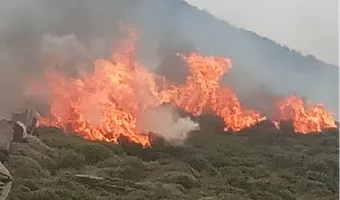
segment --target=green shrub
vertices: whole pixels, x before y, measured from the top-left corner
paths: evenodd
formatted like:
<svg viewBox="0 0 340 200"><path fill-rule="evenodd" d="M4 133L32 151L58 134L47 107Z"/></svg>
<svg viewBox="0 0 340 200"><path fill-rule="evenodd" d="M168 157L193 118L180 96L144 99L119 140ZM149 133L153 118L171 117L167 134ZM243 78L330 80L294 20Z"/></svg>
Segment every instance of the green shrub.
<svg viewBox="0 0 340 200"><path fill-rule="evenodd" d="M56 163L49 155L52 153L48 152L40 152L36 150L31 148L28 144L24 143L19 143L15 142L11 144L10 153L12 155L21 155L32 159L39 163L42 167L48 170L53 170L55 169L57 164Z"/></svg>
<svg viewBox="0 0 340 200"><path fill-rule="evenodd" d="M56 157L57 161L58 161L57 166L59 169L66 168L74 168L78 169L85 166L85 157L82 155L75 152L75 150L69 149L60 149L62 150L58 150Z"/></svg>
<svg viewBox="0 0 340 200"><path fill-rule="evenodd" d="M27 157L21 156L11 156L6 164L6 166L9 170L13 177L27 178L32 179L38 179L43 177L47 177L49 175L47 171L40 166L39 163L32 159Z"/></svg>
<svg viewBox="0 0 340 200"><path fill-rule="evenodd" d="M141 159L138 158L133 156L128 156L123 159L122 158L121 164L116 170L118 171L119 177L130 180L139 181L145 178L148 173L147 167L146 166Z"/></svg>
<svg viewBox="0 0 340 200"><path fill-rule="evenodd" d="M55 148L76 148L85 144L91 144L91 141L86 140L74 134L66 134L61 130L57 128L51 127L38 127L37 130L38 136L44 143L50 147Z"/></svg>
<svg viewBox="0 0 340 200"><path fill-rule="evenodd" d="M118 156L114 154L113 154L111 155L110 156L110 157L104 160L98 162L97 165L99 167L116 167L120 165L122 158L121 158Z"/></svg>
<svg viewBox="0 0 340 200"><path fill-rule="evenodd" d="M192 175L184 172L180 172L172 171L174 172L169 172L165 173L158 178L158 180L167 183L172 183L179 184L186 188L191 188L196 187L198 186L198 182L196 178Z"/></svg>
<svg viewBox="0 0 340 200"><path fill-rule="evenodd" d="M94 164L100 161L106 160L107 159L114 155L112 151L108 148L102 145L98 144L87 144L79 147L78 148L76 151L84 155L86 163L90 164Z"/></svg>

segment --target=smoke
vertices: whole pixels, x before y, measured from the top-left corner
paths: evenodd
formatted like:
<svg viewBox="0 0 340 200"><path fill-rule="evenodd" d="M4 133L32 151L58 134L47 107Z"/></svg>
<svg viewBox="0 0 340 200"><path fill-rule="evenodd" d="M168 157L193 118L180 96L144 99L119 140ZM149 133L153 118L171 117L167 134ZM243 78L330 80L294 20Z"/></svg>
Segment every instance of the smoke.
<svg viewBox="0 0 340 200"><path fill-rule="evenodd" d="M94 3L91 1L84 1L72 2L63 0L59 1L46 1L36 0L18 1L0 0L0 96L0 117L5 117L15 110L27 106L27 99L24 94L25 87L33 80L41 78L44 67L53 67L61 71L73 76L91 69L91 65L94 58L109 56L115 40L119 34L117 26L117 21L124 21L124 16L133 5L133 1L103 1Z"/></svg>
<svg viewBox="0 0 340 200"><path fill-rule="evenodd" d="M190 132L199 130L199 124L194 122L188 117L180 117L176 110L171 106L162 106L164 107L159 107L147 110L143 112L141 120L138 125L140 129L144 132L152 132L163 137L166 141L172 145L177 146L183 145L189 136Z"/></svg>
<svg viewBox="0 0 340 200"><path fill-rule="evenodd" d="M48 34L43 36L42 45L42 53L41 58L43 61L42 63L43 67L53 67L55 70L66 73L70 76L76 76L85 72L91 70L91 58L89 52L86 48L78 39L74 34L59 37Z"/></svg>
<svg viewBox="0 0 340 200"><path fill-rule="evenodd" d="M127 22L137 27L141 38L138 53L139 59L152 69L158 66L163 55L158 54L160 40L167 41L167 45L180 43L174 38L171 42L163 32L156 32L159 27L155 28L145 19L155 14L149 14L145 15L152 1L139 1L133 0L121 1L117 0L103 1L70 1L66 0L54 1L50 0L46 1L36 0L18 1L0 0L0 95L0 116L7 116L14 110L27 106L27 100L24 94L25 86L33 80L42 78L43 67L52 67L69 75L76 76L85 71L91 70L93 60L101 57L106 58L110 57L115 43L121 36L119 29L118 22ZM168 33L173 32L176 28L171 28ZM166 1L159 4L166 5ZM159 24L164 19L160 19ZM176 48L171 51L176 52ZM169 24L169 27L175 27Z"/></svg>
<svg viewBox="0 0 340 200"><path fill-rule="evenodd" d="M316 103L323 103L334 111L338 110L339 77L338 70L317 61L312 57L306 57L242 29L235 29L225 22L215 19L207 13L200 11L181 0L119 0L101 1L81 0L77 1L61 0L57 1L49 0L18 0L14 1L0 0L0 116L7 115L19 107L25 106L26 102L22 89L33 79L39 79L44 65L52 65L66 73L75 76L85 70L91 70L92 61L99 57L109 58L114 44L121 35L116 22L127 22L137 26L140 38L138 57L144 65L168 77L173 82L183 82L186 74L186 66L178 60L176 53L184 54L195 49L199 50L204 54L222 55L231 58L233 63L232 73L226 77L226 84L232 85L240 96L242 102L252 108L254 99L245 94L253 93L261 85L269 92L284 94L295 92Z"/></svg>

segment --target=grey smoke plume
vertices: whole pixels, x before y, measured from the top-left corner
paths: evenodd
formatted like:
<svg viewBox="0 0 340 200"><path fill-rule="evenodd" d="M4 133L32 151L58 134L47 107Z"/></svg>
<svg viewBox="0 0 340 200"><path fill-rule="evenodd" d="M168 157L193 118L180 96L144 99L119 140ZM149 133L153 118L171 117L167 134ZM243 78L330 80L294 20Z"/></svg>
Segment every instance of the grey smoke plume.
<svg viewBox="0 0 340 200"><path fill-rule="evenodd" d="M42 67L52 67L57 70L64 72L69 74L67 75L75 76L84 72L91 70L91 63L92 61L88 50L78 39L74 34L59 37L48 34L43 36L42 43L42 52L41 57L44 62Z"/></svg>
<svg viewBox="0 0 340 200"><path fill-rule="evenodd" d="M78 3L62 0L57 2L53 1L30 0L24 1L19 0L15 1L4 0L0 0L0 92L1 96L0 101L0 117L8 116L10 113L27 105L27 100L24 94L24 90L28 83L35 79L39 79L42 75L43 68L47 66L52 66L70 75L75 75L79 73L83 70L90 70L93 58L109 56L115 39L118 37L119 33L117 26L117 21L123 21L125 12L129 7L131 2L122 3L121 1L97 2L95 4L91 1L79 1Z"/></svg>
<svg viewBox="0 0 340 200"><path fill-rule="evenodd" d="M153 109L149 109L143 112L141 120L138 125L140 129L144 132L152 132L161 136L170 144L175 146L179 146L183 145L189 136L190 132L199 130L199 124L191 120L190 117L180 117L174 108L170 106L165 106L159 107Z"/></svg>

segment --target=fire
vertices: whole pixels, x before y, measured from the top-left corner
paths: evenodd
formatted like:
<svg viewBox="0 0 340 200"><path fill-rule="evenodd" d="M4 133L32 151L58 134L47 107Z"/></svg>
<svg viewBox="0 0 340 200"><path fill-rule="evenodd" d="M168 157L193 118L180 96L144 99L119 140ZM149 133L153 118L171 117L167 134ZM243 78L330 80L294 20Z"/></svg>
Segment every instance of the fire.
<svg viewBox="0 0 340 200"><path fill-rule="evenodd" d="M221 88L219 84L222 77L231 67L231 60L219 57L203 57L196 53L192 53L187 57L183 57L187 63L191 74L187 78L187 82L183 85L177 86L173 85L169 91L162 91L171 99L167 100L172 103L195 116L199 116L203 113L212 113L223 119L225 123L225 130L238 131L251 126L264 119L260 114L254 111L243 109L237 97L231 89L227 88Z"/></svg>
<svg viewBox="0 0 340 200"><path fill-rule="evenodd" d="M326 128L333 128L337 127L335 122L335 118L328 112L322 104L318 104L306 105L302 98L296 95L293 95L288 97L277 102L278 107L280 116L282 120L292 120L293 122L295 132L303 133L314 132L319 132Z"/></svg>
<svg viewBox="0 0 340 200"><path fill-rule="evenodd" d="M124 136L135 142L145 146L149 145L148 135L139 130L138 121L142 118L141 113L147 109L156 107L166 103L170 103L196 116L206 113L214 114L225 121L225 130L238 131L251 126L266 118L254 110L247 110L242 107L235 93L229 88L222 88L219 83L223 75L231 69L231 61L225 58L212 56L206 57L194 52L187 56L178 55L187 63L190 73L184 84L179 85L166 83L166 79L148 71L137 60L135 55L137 36L130 27L123 27L128 33L128 38L121 40L117 45L111 60L99 59L94 62L94 72L83 73L80 78L69 77L47 66L45 73L44 84L35 84L29 89L30 95L47 95L49 99L50 110L48 115L40 119L40 124L59 127L67 131L74 132L89 140L100 140L117 143L120 136ZM303 133L311 131L320 131L323 127L335 127L335 120L326 112L322 106L316 105L310 110L305 110L303 102L297 97L291 97L279 103L280 112L282 119L293 119L296 130ZM292 113L287 112L284 108L288 108ZM45 87L44 91L41 86Z"/></svg>
<svg viewBox="0 0 340 200"><path fill-rule="evenodd" d="M218 90L216 97L213 104L213 111L220 117L224 120L225 124L225 130L239 131L247 127L250 127L258 122L266 119L266 117L261 116L261 114L255 111L243 109L236 95L232 91L231 89L227 88Z"/></svg>

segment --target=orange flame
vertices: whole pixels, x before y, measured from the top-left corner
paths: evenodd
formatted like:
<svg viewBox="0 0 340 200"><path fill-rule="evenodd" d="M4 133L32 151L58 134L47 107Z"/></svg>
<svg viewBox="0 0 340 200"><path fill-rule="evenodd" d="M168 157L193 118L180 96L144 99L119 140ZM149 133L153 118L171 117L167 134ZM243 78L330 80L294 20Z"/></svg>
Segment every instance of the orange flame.
<svg viewBox="0 0 340 200"><path fill-rule="evenodd" d="M148 147L149 143L147 134L140 131L137 124L141 118L140 113L146 109L159 106L165 103L170 103L196 116L206 113L214 114L223 119L225 123L225 130L238 131L251 126L260 121L265 119L260 113L242 108L238 98L230 88L221 88L219 83L223 75L231 69L231 60L220 57L205 57L193 52L187 57L180 55L187 64L190 74L187 78L185 84L180 85L168 84L164 78L149 72L137 61L135 54L137 36L130 27L120 26L127 32L129 37L119 42L116 50L112 55L112 60L97 59L94 64L94 72L82 74L81 78L74 78L68 77L48 67L45 71L45 77L44 84L34 84L29 89L30 94L35 95L48 94L50 107L49 115L40 119L40 124L60 127L67 131L75 132L87 139L94 140L101 140L116 143L121 135L128 137L132 141ZM335 120L320 105L316 105L310 110L304 110L304 104L300 98L295 96L279 102L280 112L282 119L294 119L294 125L297 131L304 133L311 131L319 131L325 127L335 127ZM290 114L283 109L287 107L294 112ZM158 80L162 80L162 87L158 84ZM46 86L47 90L42 90L41 85Z"/></svg>
<svg viewBox="0 0 340 200"><path fill-rule="evenodd" d="M228 59L217 57L202 57L196 53L192 53L186 58L184 57L188 65L191 75L188 76L185 84L180 86L172 86L170 91L164 91L167 97L171 99L167 100L172 103L195 116L199 116L204 112L211 112L222 118L225 122L226 130L238 131L251 126L264 119L260 114L254 111L243 109L237 97L231 89L220 88L219 83L223 74L227 72L231 67L231 61Z"/></svg>
<svg viewBox="0 0 340 200"><path fill-rule="evenodd" d="M335 122L335 119L332 114L328 112L322 104L315 104L311 105L307 108L302 98L296 95L293 95L288 97L277 102L281 119L284 120L292 120L293 122L295 132L303 133L314 132L319 132L326 128L336 128L337 126Z"/></svg>

